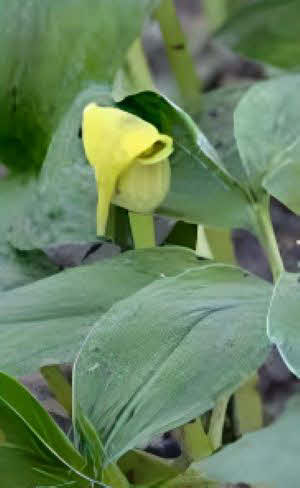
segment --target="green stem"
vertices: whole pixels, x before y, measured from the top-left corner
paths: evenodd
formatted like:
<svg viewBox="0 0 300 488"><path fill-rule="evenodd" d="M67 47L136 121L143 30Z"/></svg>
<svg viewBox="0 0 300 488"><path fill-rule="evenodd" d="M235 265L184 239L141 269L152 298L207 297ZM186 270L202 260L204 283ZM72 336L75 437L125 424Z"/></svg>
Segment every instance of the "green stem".
<svg viewBox="0 0 300 488"><path fill-rule="evenodd" d="M226 413L227 408L230 395L222 395L217 401L215 406L212 412L208 434L211 444L214 450L218 449L222 445L222 441L223 431Z"/></svg>
<svg viewBox="0 0 300 488"><path fill-rule="evenodd" d="M234 393L234 420L236 432L239 435L261 428L263 424L263 409L260 396L257 390L257 374ZM274 281L276 281L284 269L283 263L279 251L270 216L270 199L269 195L265 195L255 207L257 226L257 233L262 246L266 253L271 268Z"/></svg>
<svg viewBox="0 0 300 488"><path fill-rule="evenodd" d="M234 393L234 415L235 435L241 436L248 432L259 430L263 425L263 408L260 395L257 389L258 374L256 374Z"/></svg>
<svg viewBox="0 0 300 488"><path fill-rule="evenodd" d="M134 42L128 52L126 65L127 63L130 78L133 82L136 87L140 89L147 90L154 90L154 85L148 63L144 53L144 51L141 40L138 37Z"/></svg>
<svg viewBox="0 0 300 488"><path fill-rule="evenodd" d="M261 243L267 255L272 272L274 281L276 281L280 275L284 271L284 267L278 247L271 220L269 206L270 200L269 196L265 196L256 207L256 211L258 230L258 235Z"/></svg>
<svg viewBox="0 0 300 488"><path fill-rule="evenodd" d="M71 386L68 382L58 365L48 365L40 368L40 372L46 381L48 385L50 390L54 395L57 400L64 408L68 414L72 417L72 390Z"/></svg>
<svg viewBox="0 0 300 488"><path fill-rule="evenodd" d="M177 464L183 469L185 469L193 462L201 460L202 458L210 456L213 452L213 447L208 436L205 432L200 418L198 418L193 421L185 425L174 430L173 434L180 446L182 451L181 457L177 460Z"/></svg>
<svg viewBox="0 0 300 488"><path fill-rule="evenodd" d="M193 60L186 47L186 39L177 16L173 0L163 0L156 12L156 17L160 25L160 28L165 42L166 52L176 80L180 92L187 109L190 111L199 110L201 98L201 83L196 70Z"/></svg>
<svg viewBox="0 0 300 488"><path fill-rule="evenodd" d="M128 52L127 58L124 69L127 78L132 90L155 90L151 74L144 52L141 41L138 37L132 45ZM128 215L134 244L136 249L154 247L156 244L154 220L152 215L137 214L133 212L129 212Z"/></svg>
<svg viewBox="0 0 300 488"><path fill-rule="evenodd" d="M196 252L196 256L208 259L213 259L213 256L211 248L208 241L206 233L206 229L203 225L199 224L198 226L197 224L197 231Z"/></svg>
<svg viewBox="0 0 300 488"><path fill-rule="evenodd" d="M224 263L229 264L236 264L236 262L232 240L230 230L226 230L222 229L205 227L198 225L197 240L196 253L198 256L205 257Z"/></svg>
<svg viewBox="0 0 300 488"><path fill-rule="evenodd" d="M144 248L148 248L155 247L156 245L154 219L153 215L149 215L139 214L133 212L129 212L129 217L132 234L133 239L134 243L136 249Z"/></svg>

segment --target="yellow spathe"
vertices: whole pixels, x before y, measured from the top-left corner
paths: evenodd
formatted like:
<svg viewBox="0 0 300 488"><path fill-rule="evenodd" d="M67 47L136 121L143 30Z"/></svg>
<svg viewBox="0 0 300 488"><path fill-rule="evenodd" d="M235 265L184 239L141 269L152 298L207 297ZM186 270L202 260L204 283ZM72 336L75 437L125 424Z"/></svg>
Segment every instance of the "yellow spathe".
<svg viewBox="0 0 300 488"><path fill-rule="evenodd" d="M132 114L113 107L101 107L93 103L91 103L84 108L82 126L84 147L87 159L94 168L98 189L97 230L98 235L105 235L109 209L111 202L135 212L142 213L149 213L154 211L164 199L168 191L170 182L170 170L168 156L173 152L173 142L171 137L159 133L155 126Z"/></svg>

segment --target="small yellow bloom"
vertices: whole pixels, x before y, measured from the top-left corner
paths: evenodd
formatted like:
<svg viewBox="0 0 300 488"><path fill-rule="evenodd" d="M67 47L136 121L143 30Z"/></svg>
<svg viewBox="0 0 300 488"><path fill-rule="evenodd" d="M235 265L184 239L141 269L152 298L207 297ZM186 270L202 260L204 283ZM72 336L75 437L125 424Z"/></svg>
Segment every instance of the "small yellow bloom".
<svg viewBox="0 0 300 488"><path fill-rule="evenodd" d="M159 133L155 126L130 113L114 108L97 106L94 102L85 107L83 114L83 142L86 155L89 162L94 168L98 188L97 233L104 236L108 217L109 208L111 202L135 212L144 213L151 213L158 207L165 197L169 189L170 179L170 170L168 156L173 152L173 145L171 137Z"/></svg>

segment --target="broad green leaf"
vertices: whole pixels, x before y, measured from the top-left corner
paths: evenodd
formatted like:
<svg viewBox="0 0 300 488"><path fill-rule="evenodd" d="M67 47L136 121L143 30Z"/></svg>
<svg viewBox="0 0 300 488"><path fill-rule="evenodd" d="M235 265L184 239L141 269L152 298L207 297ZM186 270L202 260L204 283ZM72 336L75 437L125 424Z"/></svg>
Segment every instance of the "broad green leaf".
<svg viewBox="0 0 300 488"><path fill-rule="evenodd" d="M159 209L158 213L172 216L185 221L226 228L238 227L251 228L252 223L250 205L246 193L238 183L227 171L217 153L203 134L189 116L178 107L156 93L152 92L143 92L126 98L118 104L120 108L134 113L156 126L160 131L173 137L175 151L170 157L171 167L171 185L169 193Z"/></svg>
<svg viewBox="0 0 300 488"><path fill-rule="evenodd" d="M283 359L289 368L296 376L300 377L300 330L299 326L300 314L300 274L283 272L276 284L274 289L269 311L267 329L270 340L277 345Z"/></svg>
<svg viewBox="0 0 300 488"><path fill-rule="evenodd" d="M34 188L34 179L28 176L24 177L9 176L0 180L0 265L1 269L0 280L0 292L15 288L55 273L59 270L53 265L43 252L37 250L28 252L15 250L7 241L8 230L14 223L23 210L26 200Z"/></svg>
<svg viewBox="0 0 300 488"><path fill-rule="evenodd" d="M43 363L54 364L73 360L81 342L86 336L94 322L117 301L127 297L155 280L164 279L164 276L173 276L186 270L201 265L192 251L181 248L166 247L146 250L131 251L114 258L64 271L54 276L0 295L0 369L11 374L21 375L36 371Z"/></svg>
<svg viewBox="0 0 300 488"><path fill-rule="evenodd" d="M300 468L298 457L300 446L299 412L300 406L300 396L298 395L290 400L285 411L275 423L257 432L244 435L241 439L225 448L211 457L191 466L191 470L196 470L203 475L221 482L236 483L245 483L266 488L294 488L299 485Z"/></svg>
<svg viewBox="0 0 300 488"><path fill-rule="evenodd" d="M299 97L300 83L300 75L286 76L255 84L242 99L235 112L235 135L243 164L247 175L247 183L254 193L258 194L264 189L287 205L295 212L300 212L300 197L295 182L299 175L300 155L300 139L299 135L300 111L300 101Z"/></svg>
<svg viewBox="0 0 300 488"><path fill-rule="evenodd" d="M56 458L62 463L79 471L83 469L85 462L62 431L34 397L30 394L28 390L11 377L3 373L0 373L0 426L8 443L18 445L26 450L26 445L22 436L22 445L18 440L18 431L16 431L16 425L12 421L5 423L1 415L3 411L5 420L15 418L16 422L24 425L22 430L25 432L25 427L31 433L31 437L35 439L35 444L44 447L44 452L39 451L47 457ZM29 450L36 451L29 446Z"/></svg>
<svg viewBox="0 0 300 488"><path fill-rule="evenodd" d="M257 0L237 11L216 34L217 39L222 43L241 54L254 59L276 66L289 69L299 67L300 51L300 32L298 19L300 4L299 0Z"/></svg>
<svg viewBox="0 0 300 488"><path fill-rule="evenodd" d="M4 163L16 169L41 166L53 131L62 115L77 94L93 82L111 82L122 63L130 45L139 35L146 17L159 2L150 0L115 0L111 2L104 0L42 0L25 1L21 0L0 0L0 29L1 33L0 64L1 77L0 84L0 109L1 113L0 130L0 157Z"/></svg>
<svg viewBox="0 0 300 488"><path fill-rule="evenodd" d="M117 303L98 321L86 339L76 360L74 374L74 418L76 424L77 412L86 416L98 432L103 444L108 462L117 458L125 452L155 435L174 428L187 422L210 409L220 394L231 392L262 364L270 348L265 329L267 310L271 292L271 285L233 266L217 265L208 265L198 269L193 269L174 277L156 281L125 300Z"/></svg>

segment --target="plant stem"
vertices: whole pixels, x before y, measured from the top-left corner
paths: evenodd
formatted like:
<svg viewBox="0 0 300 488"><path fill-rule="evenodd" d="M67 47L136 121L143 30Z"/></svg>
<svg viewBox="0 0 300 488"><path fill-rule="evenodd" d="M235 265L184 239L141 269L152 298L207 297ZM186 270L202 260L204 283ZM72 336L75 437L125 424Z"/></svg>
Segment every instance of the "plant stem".
<svg viewBox="0 0 300 488"><path fill-rule="evenodd" d="M155 89L151 74L146 57L145 56L141 40L138 38L133 43L128 52L126 60L124 64L117 74L114 82L113 91L113 96L115 100L120 101L125 97L143 90L150 90L154 91Z"/></svg>
<svg viewBox="0 0 300 488"><path fill-rule="evenodd" d="M160 28L165 42L166 52L176 80L180 92L184 103L187 109L192 112L196 110L199 111L201 96L201 83L196 71L193 60L186 47L186 39L177 16L173 0L163 0L156 12L156 17L160 25Z"/></svg>
<svg viewBox="0 0 300 488"><path fill-rule="evenodd" d="M206 229L203 225L199 224L198 226L197 224L197 231L196 252L196 256L208 259L213 259L213 255L208 241L206 233Z"/></svg>
<svg viewBox="0 0 300 488"><path fill-rule="evenodd" d="M139 38L134 41L128 52L126 65L128 66L129 76L135 86L140 89L147 90L154 90L154 85L152 77L147 60L145 56L141 40Z"/></svg>
<svg viewBox="0 0 300 488"><path fill-rule="evenodd" d="M235 433L238 437L248 432L259 430L263 425L263 409L260 395L257 389L258 374L256 374L234 393L234 415Z"/></svg>
<svg viewBox="0 0 300 488"><path fill-rule="evenodd" d="M173 433L174 436L179 443L182 451L182 455L179 460L180 465L184 470L193 462L201 460L201 459L210 455L213 453L213 447L208 436L207 436L205 432L200 418L198 418L193 421L185 425L174 430Z"/></svg>
<svg viewBox="0 0 300 488"><path fill-rule="evenodd" d="M47 383L51 392L53 393L57 400L64 408L71 418L72 416L72 390L71 386L68 382L58 365L48 365L40 368L40 371Z"/></svg>
<svg viewBox="0 0 300 488"><path fill-rule="evenodd" d="M155 90L151 74L144 52L141 40L138 37L134 42L128 52L126 62L123 70L130 86L130 91L141 90ZM129 220L134 244L136 249L153 247L156 245L154 219L152 215L137 214L133 212L128 212Z"/></svg>
<svg viewBox="0 0 300 488"><path fill-rule="evenodd" d="M155 232L154 219L153 215L149 215L139 214L133 212L129 212L129 217L132 234L133 239L134 243L136 249L144 248L155 247L156 243Z"/></svg>
<svg viewBox="0 0 300 488"><path fill-rule="evenodd" d="M258 235L261 243L267 255L272 272L274 281L276 281L280 275L284 271L284 267L278 247L271 220L269 206L270 202L270 198L267 194L256 206L256 211L258 230Z"/></svg>
<svg viewBox="0 0 300 488"><path fill-rule="evenodd" d="M214 408L212 412L208 434L213 450L215 450L222 446L222 440L223 430L226 413L227 408L230 395L226 394L228 395L223 395L218 399Z"/></svg>
<svg viewBox="0 0 300 488"><path fill-rule="evenodd" d="M197 238L196 255L207 258L216 260L223 263L230 264L234 264L236 263L231 234L230 230L226 230L222 229L204 227L198 224Z"/></svg>

